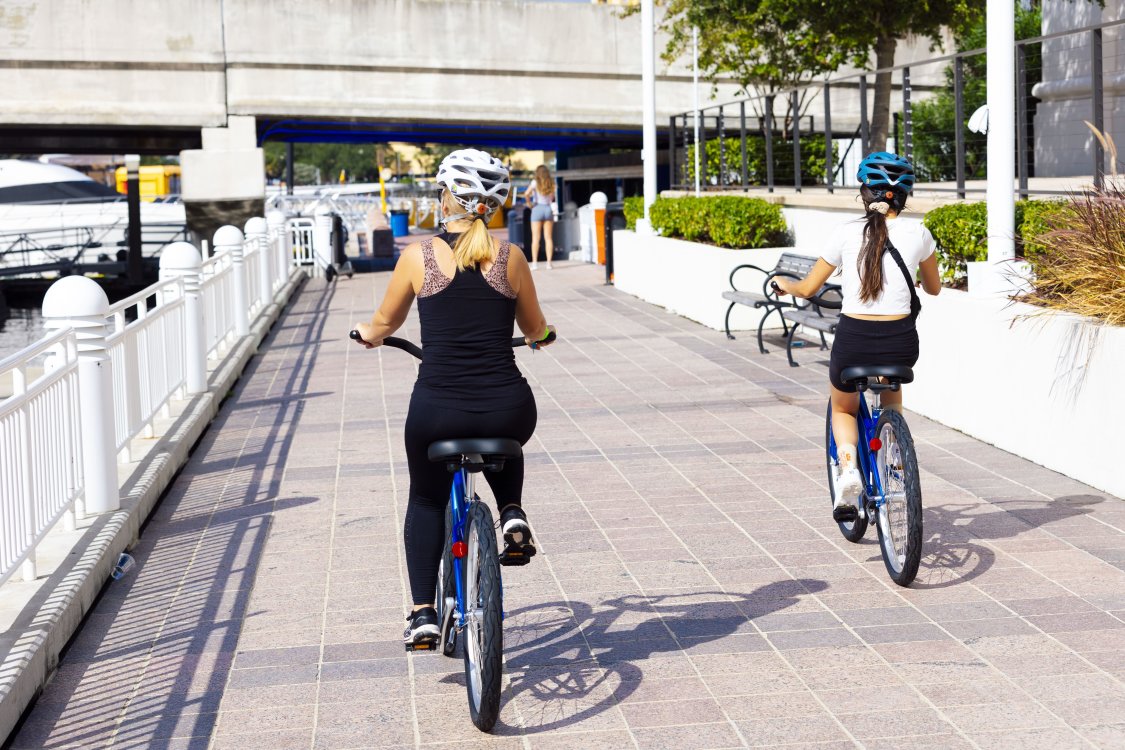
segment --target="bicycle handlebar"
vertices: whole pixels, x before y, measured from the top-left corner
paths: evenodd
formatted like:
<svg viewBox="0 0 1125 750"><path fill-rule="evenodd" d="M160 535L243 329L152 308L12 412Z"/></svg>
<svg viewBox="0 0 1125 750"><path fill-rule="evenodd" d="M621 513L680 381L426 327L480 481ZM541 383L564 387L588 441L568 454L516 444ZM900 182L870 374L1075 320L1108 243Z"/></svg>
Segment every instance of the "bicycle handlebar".
<svg viewBox="0 0 1125 750"><path fill-rule="evenodd" d="M422 349L411 341L395 337L388 337L383 340L383 345L402 350L410 354L419 360L422 359ZM527 341L522 337L512 338L512 347L516 348L527 345ZM352 329L348 336L355 341L363 341L363 340L358 330ZM543 343L549 343L555 341L557 337L555 332L551 331Z"/></svg>

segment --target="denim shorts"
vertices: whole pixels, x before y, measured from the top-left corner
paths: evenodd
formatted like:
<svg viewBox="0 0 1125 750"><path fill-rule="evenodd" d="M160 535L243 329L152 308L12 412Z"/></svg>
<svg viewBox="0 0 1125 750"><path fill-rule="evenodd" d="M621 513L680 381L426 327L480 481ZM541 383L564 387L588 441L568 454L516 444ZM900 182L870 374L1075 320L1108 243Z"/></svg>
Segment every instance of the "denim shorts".
<svg viewBox="0 0 1125 750"><path fill-rule="evenodd" d="M553 221L553 211L550 204L537 204L532 207L530 220L539 222L546 221Z"/></svg>

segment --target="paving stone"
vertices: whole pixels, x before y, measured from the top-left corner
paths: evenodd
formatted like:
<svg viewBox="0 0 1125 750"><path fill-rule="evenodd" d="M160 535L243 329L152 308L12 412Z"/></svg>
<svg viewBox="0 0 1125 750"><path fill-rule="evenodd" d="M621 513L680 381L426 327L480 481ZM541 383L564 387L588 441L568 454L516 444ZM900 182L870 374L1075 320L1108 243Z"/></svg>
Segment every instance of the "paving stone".
<svg viewBox="0 0 1125 750"><path fill-rule="evenodd" d="M108 587L10 747L327 748L391 747L494 748L819 748L1118 748L1125 744L1125 533L1125 503L909 413L922 463L927 535L924 565L913 588L897 588L885 575L873 529L860 545L844 541L829 517L822 450L825 357L805 353L800 369L758 351L751 335L732 340L602 285L599 269L562 263L535 278L545 310L563 334L557 347L516 358L536 393L540 424L527 449L526 506L540 539L540 554L527 569L505 569L507 673L500 721L493 735L482 735L468 722L462 661L433 654L405 655L398 642L408 597L400 535L408 485L401 432L417 364L398 351L363 351L335 334L366 315L389 275L366 275L333 285L313 280L300 292L142 533L134 575ZM894 709L855 710L856 689L898 696ZM418 321L412 314L401 335L418 339Z"/></svg>

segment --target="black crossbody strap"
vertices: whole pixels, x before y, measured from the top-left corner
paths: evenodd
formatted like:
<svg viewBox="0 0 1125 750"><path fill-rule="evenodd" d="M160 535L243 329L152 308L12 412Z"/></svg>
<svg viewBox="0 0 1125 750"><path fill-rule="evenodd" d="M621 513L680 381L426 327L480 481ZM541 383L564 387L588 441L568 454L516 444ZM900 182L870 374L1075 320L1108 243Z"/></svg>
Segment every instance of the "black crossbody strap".
<svg viewBox="0 0 1125 750"><path fill-rule="evenodd" d="M885 246L886 251L888 251L900 269L906 281L911 297L911 319L916 320L921 311L921 303L916 291L915 283L907 267L900 254L894 246L888 239Z"/></svg>

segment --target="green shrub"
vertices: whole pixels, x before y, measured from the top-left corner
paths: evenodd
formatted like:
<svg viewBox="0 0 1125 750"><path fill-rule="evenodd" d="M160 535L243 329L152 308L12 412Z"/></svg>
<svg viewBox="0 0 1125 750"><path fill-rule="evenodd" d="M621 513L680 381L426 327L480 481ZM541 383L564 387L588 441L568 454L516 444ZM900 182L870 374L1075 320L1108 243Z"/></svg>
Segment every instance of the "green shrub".
<svg viewBox="0 0 1125 750"><path fill-rule="evenodd" d="M983 202L949 204L929 211L922 222L934 236L938 246L938 257L943 277L947 281L959 280L966 275L965 262L987 260L987 204ZM1059 201L1027 200L1016 202L1015 217L1017 249L1025 255L1041 252L1042 248L1035 239L1050 229L1049 221L1066 208L1066 204Z"/></svg>
<svg viewBox="0 0 1125 750"><path fill-rule="evenodd" d="M741 156L741 146L738 138L713 138L706 141L706 164L701 164L703 185L736 187L742 185ZM821 184L825 183L826 152L824 135L807 135L801 137L802 185ZM752 185L767 185L767 164L764 137L748 136L746 140L747 146L747 182ZM779 137L773 140L774 180L777 185L793 185L794 179L792 140ZM687 147L685 155L684 182L692 184L695 178L695 144ZM721 152L721 145L725 153L725 171Z"/></svg>
<svg viewBox="0 0 1125 750"><path fill-rule="evenodd" d="M783 246L788 240L788 228L780 208L761 199L737 196L697 197L688 196L676 198L658 198L651 208L650 215L654 228L664 236L709 243L728 248L757 248Z"/></svg>
<svg viewBox="0 0 1125 750"><path fill-rule="evenodd" d="M643 217L644 213L643 196L632 196L624 199L624 204L623 208L625 217L627 222L626 227L629 230L635 230L637 220Z"/></svg>

